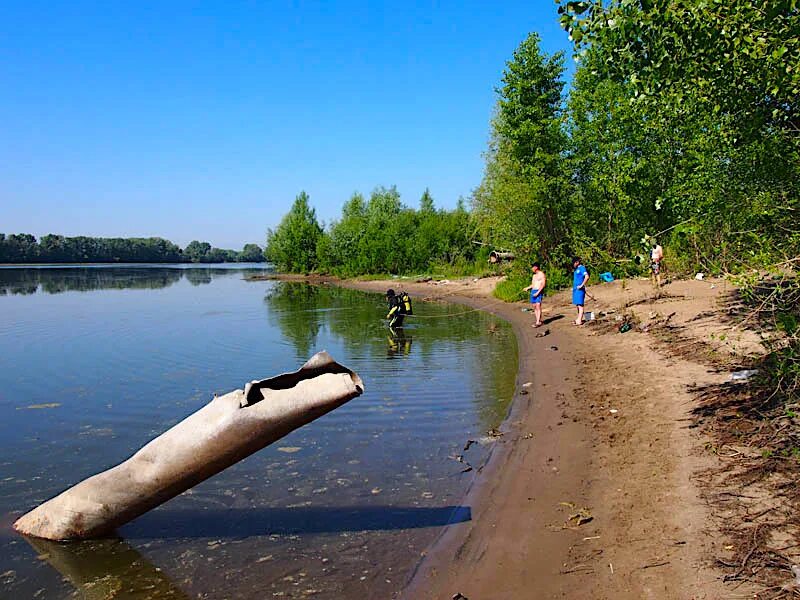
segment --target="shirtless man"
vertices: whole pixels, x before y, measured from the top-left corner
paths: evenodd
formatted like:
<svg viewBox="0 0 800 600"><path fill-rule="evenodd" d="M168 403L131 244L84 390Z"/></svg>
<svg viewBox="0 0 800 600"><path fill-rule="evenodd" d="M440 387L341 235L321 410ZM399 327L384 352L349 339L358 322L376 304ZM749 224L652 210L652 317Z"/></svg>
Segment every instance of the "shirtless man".
<svg viewBox="0 0 800 600"><path fill-rule="evenodd" d="M530 286L523 288L523 291L530 291L530 302L533 306L536 320L533 327L538 327L542 325L542 302L544 289L546 285L546 276L544 272L540 270L540 263L533 263L531 270L533 274Z"/></svg>
<svg viewBox="0 0 800 600"><path fill-rule="evenodd" d="M662 248L655 239L653 239L651 253L651 262L650 266L651 270L651 278L655 287L661 287L661 272L663 256L663 250Z"/></svg>

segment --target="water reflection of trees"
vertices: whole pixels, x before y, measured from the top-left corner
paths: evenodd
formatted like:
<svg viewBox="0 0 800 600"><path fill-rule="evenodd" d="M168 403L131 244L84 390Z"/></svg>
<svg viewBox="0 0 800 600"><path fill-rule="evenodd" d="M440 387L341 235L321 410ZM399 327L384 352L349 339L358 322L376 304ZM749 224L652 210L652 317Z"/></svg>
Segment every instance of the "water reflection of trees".
<svg viewBox="0 0 800 600"><path fill-rule="evenodd" d="M291 342L299 356L306 357L311 356L316 345L317 337L323 325L324 316L318 311L320 304L324 301L318 288L307 284L277 284L266 293L264 300L269 307L268 317L271 324L279 328L284 338Z"/></svg>
<svg viewBox="0 0 800 600"><path fill-rule="evenodd" d="M380 295L330 286L318 286L305 283L280 282L270 289L264 300L270 309L268 318L280 328L284 337L294 344L299 354L304 355L314 348L319 333L324 326L334 337L342 339L351 348L370 348L375 356L386 352L386 338L393 336L384 319L387 309L386 303ZM443 341L454 342L474 339L486 333L486 327L481 318L450 318L454 313L463 314L464 308L455 305L445 304L424 304L424 317L407 317L405 328L396 328L394 335L409 338L413 335L415 344L421 346L423 354ZM481 313L474 313L472 317L478 317Z"/></svg>
<svg viewBox="0 0 800 600"><path fill-rule="evenodd" d="M88 267L59 268L30 268L0 269L0 295L31 295L39 292L51 294L56 294L69 291L87 291L111 289L161 289L171 286L184 278L193 285L204 285L209 283L216 277L224 275L230 276L234 270L217 268L163 268L141 267L108 267L96 268Z"/></svg>
<svg viewBox="0 0 800 600"><path fill-rule="evenodd" d="M516 345L511 328L495 316L458 305L445 303L416 303L415 310L418 316L406 318L406 327L391 332L383 319L387 309L382 295L328 286L315 286L304 283L279 282L270 289L264 300L269 308L268 317L271 324L280 328L283 337L293 345L299 357L308 357L318 349L317 342L321 331L326 328L331 336L342 340L354 355L377 358L412 359L425 363L441 355L443 342L454 347L465 341L473 341L475 351L466 355L463 369L482 393L476 396L476 409L481 427L487 429L497 426L505 416L513 394L518 361Z"/></svg>

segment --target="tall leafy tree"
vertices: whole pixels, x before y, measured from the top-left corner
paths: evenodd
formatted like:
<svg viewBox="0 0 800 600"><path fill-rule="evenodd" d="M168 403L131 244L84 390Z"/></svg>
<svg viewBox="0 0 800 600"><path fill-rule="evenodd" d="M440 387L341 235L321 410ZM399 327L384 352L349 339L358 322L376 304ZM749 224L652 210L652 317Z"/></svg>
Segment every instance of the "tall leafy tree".
<svg viewBox="0 0 800 600"><path fill-rule="evenodd" d="M193 239L186 247L183 253L185 258L192 262L196 263L207 262L207 258L212 249L210 244L207 242L201 242Z"/></svg>
<svg viewBox="0 0 800 600"><path fill-rule="evenodd" d="M553 251L566 241L565 221L568 216L569 179L564 160L567 140L563 128L562 108L563 72L563 53L548 55L541 51L539 35L532 33L520 44L507 64L497 93L498 99L483 181L474 194L473 203L478 224L487 239L496 245L515 250L523 254L539 254L546 258L552 258Z"/></svg>
<svg viewBox="0 0 800 600"><path fill-rule="evenodd" d="M353 275L364 272L365 267L360 253L359 242L365 233L366 225L366 201L360 193L354 193L342 208L342 218L331 225L329 233L324 239L319 249L321 262L324 268L330 270L337 270L346 275Z"/></svg>
<svg viewBox="0 0 800 600"><path fill-rule="evenodd" d="M570 33L580 52L593 48L604 48L598 68L614 80L627 82L643 100L671 104L679 110L686 104L704 103L707 110L731 116L739 136L751 134L765 128L777 127L794 135L800 132L800 4L795 0L705 0L586 0L582 1L558 0L562 24Z"/></svg>
<svg viewBox="0 0 800 600"><path fill-rule="evenodd" d="M265 254L267 259L275 264L278 268L292 272L310 272L318 266L317 245L323 231L317 220L315 210L310 206L308 195L303 191L296 198L290 210L284 217L275 230L268 230Z"/></svg>
<svg viewBox="0 0 800 600"><path fill-rule="evenodd" d="M606 233L586 226L582 235L604 241L606 250L620 252L624 235L636 240L641 232L670 231L671 253L707 269L729 269L757 261L762 264L798 250L797 228L791 225L800 211L798 166L797 105L800 13L795 2L652 0L561 2L562 23L572 34L581 63L570 100L570 128L576 177L581 191L581 213L586 217L608 215Z"/></svg>
<svg viewBox="0 0 800 600"><path fill-rule="evenodd" d="M238 262L263 262L265 259L262 249L256 244L245 244L242 251L239 254L237 258Z"/></svg>

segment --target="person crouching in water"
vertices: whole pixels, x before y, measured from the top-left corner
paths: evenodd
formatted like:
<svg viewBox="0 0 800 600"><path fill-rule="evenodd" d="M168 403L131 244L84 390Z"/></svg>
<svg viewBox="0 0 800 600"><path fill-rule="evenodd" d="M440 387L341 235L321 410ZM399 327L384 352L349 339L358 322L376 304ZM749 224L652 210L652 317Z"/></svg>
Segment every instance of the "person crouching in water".
<svg viewBox="0 0 800 600"><path fill-rule="evenodd" d="M389 327L392 328L402 327L406 310L400 297L396 295L393 289L388 289L386 293L386 297L389 309L386 319L389 320Z"/></svg>
<svg viewBox="0 0 800 600"><path fill-rule="evenodd" d="M538 262L534 262L531 269L532 274L531 285L523 288L523 291L530 291L530 302L533 306L535 315L535 322L533 327L539 327L543 324L542 319L542 302L546 280L545 273L541 270Z"/></svg>

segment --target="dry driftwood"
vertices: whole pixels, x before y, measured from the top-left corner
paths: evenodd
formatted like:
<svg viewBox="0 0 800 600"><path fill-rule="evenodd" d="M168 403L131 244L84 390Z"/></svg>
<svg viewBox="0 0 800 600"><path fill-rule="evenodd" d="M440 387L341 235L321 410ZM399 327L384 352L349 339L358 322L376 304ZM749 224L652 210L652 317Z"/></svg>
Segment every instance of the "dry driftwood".
<svg viewBox="0 0 800 600"><path fill-rule="evenodd" d="M39 506L19 519L13 526L19 533L54 540L82 539L102 536L201 482L357 396L363 392L363 384L358 375L336 362L324 351L314 356L297 371L250 383L243 388L215 398L208 404L150 442L123 463L87 479Z"/></svg>

